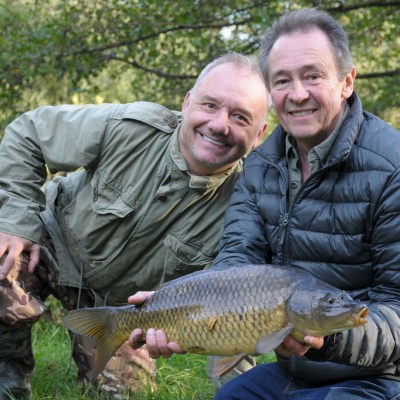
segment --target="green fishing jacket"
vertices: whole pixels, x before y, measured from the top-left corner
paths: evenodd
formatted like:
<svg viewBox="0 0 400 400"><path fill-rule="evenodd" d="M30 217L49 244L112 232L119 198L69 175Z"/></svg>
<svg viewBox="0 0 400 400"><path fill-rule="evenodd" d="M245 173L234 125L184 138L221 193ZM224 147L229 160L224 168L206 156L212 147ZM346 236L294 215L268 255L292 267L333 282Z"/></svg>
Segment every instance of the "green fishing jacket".
<svg viewBox="0 0 400 400"><path fill-rule="evenodd" d="M8 126L0 148L0 231L20 236L39 243L43 223L51 235L59 260L61 285L90 288L109 304L125 304L128 296L140 290L150 290L171 279L207 267L217 254L224 212L242 167L241 161L233 168L223 173L211 176L193 176L187 170L187 166L178 149L178 137L182 115L154 103L139 102L125 105L102 105L42 107L24 114ZM51 174L58 171L71 172L64 177L57 177L41 188L47 176L46 165Z"/></svg>

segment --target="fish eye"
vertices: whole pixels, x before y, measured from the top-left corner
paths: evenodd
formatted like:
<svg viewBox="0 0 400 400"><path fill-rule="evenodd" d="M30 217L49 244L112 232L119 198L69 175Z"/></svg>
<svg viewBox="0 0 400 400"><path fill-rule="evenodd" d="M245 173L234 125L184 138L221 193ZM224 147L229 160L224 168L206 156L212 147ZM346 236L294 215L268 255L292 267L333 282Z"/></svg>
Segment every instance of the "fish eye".
<svg viewBox="0 0 400 400"><path fill-rule="evenodd" d="M330 297L329 299L328 297L328 302L331 306L332 305L335 303L335 298L334 297Z"/></svg>

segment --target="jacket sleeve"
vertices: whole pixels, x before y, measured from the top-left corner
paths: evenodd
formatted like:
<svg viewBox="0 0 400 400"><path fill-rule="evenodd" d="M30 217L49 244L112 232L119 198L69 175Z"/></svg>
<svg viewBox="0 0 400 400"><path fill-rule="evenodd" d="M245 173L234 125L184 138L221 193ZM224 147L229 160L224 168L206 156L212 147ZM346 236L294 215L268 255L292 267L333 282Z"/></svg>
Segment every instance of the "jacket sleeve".
<svg viewBox="0 0 400 400"><path fill-rule="evenodd" d="M89 167L95 163L99 156L110 115L116 105L84 106L72 106L65 105L55 107L45 106L24 114L10 124L6 129L0 148L0 231L23 237L38 243L41 233L41 225L38 213L44 208L45 200L41 187L47 176L47 168L52 173L60 171L67 172L75 170L80 167Z"/></svg>
<svg viewBox="0 0 400 400"><path fill-rule="evenodd" d="M268 244L265 236L263 219L256 203L256 198L257 194L253 180L260 179L259 174L255 174L249 159L245 162L244 170L236 184L227 209L225 213L224 228L223 234L221 238L219 253L213 263L213 267L228 267L237 264L261 264L268 263Z"/></svg>
<svg viewBox="0 0 400 400"><path fill-rule="evenodd" d="M376 367L393 364L399 364L400 356L400 224L400 171L396 170L381 194L379 203L375 207L370 235L371 241L371 255L374 266L374 274L368 294L369 300L369 308L368 323L364 326L345 332L336 337L328 337L322 350L318 351L310 351L307 357L316 360L321 360L370 367Z"/></svg>

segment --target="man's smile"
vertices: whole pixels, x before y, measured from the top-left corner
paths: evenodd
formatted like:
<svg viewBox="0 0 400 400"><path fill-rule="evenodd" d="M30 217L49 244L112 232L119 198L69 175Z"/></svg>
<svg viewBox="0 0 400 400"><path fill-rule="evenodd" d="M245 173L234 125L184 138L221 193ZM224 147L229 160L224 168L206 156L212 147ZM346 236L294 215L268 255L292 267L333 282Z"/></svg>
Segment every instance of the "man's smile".
<svg viewBox="0 0 400 400"><path fill-rule="evenodd" d="M297 117L306 116L311 114L315 112L315 110L313 109L308 109L308 110L290 111L289 110L289 114L295 117Z"/></svg>
<svg viewBox="0 0 400 400"><path fill-rule="evenodd" d="M201 137L206 141L213 144L221 147L225 147L227 146L226 144L219 141L213 139L200 133Z"/></svg>

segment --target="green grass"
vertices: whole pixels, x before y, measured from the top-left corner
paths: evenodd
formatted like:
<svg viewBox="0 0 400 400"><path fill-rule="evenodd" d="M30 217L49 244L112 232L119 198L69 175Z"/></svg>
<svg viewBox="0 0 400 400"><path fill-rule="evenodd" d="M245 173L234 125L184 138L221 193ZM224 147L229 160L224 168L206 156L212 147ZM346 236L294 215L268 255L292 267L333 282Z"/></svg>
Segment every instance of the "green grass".
<svg viewBox="0 0 400 400"><path fill-rule="evenodd" d="M33 400L91 400L95 399L102 400L106 397L83 391L76 383L76 365L70 358L71 347L68 333L60 322L60 315L57 316L58 322L42 320L33 327L33 346L36 363L36 367L32 379ZM175 355L168 359L161 358L157 360L157 372L156 377L157 391L153 393L148 389L144 388L143 392L130 397L130 399L151 400L208 400L214 397L214 389L206 376L206 356L188 354L186 355ZM273 359L272 354L258 357L260 362L267 362Z"/></svg>

